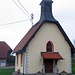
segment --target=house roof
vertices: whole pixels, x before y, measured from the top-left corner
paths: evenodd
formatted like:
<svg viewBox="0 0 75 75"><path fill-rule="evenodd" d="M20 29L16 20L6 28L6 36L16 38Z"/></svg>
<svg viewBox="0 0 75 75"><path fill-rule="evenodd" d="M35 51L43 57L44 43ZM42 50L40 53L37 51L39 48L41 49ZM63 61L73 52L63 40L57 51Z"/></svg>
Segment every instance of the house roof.
<svg viewBox="0 0 75 75"><path fill-rule="evenodd" d="M10 49L11 51L11 49L6 42L2 41L0 41L0 59L4 59L7 58L7 53Z"/></svg>
<svg viewBox="0 0 75 75"><path fill-rule="evenodd" d="M41 52L42 57L45 59L63 59L61 55L57 52L51 52L53 53L49 52Z"/></svg>
<svg viewBox="0 0 75 75"><path fill-rule="evenodd" d="M50 21L52 22L46 21L41 21L40 23L40 21L36 23L28 32L19 43L15 48L14 51L15 53L20 52L23 50L24 47L25 49L28 44L32 39L40 28L45 22L54 23L55 23L63 35L65 39L68 43L73 53L74 51L75 53L75 51L74 47L72 43L66 34L61 26L58 21L56 22L54 22Z"/></svg>
<svg viewBox="0 0 75 75"><path fill-rule="evenodd" d="M21 51L24 47L26 47L31 40L32 39L39 28L42 22L39 23L38 21L28 32L19 43L15 48L14 51L15 52Z"/></svg>
<svg viewBox="0 0 75 75"><path fill-rule="evenodd" d="M75 52L74 46L73 45L70 40L61 26L57 20L53 17L52 12L52 0L42 0L41 5L41 16L39 21L33 26L32 27L28 32L19 43L16 47L15 46L14 52L18 53L16 52L22 52L25 47L26 49L26 47L28 44L30 42L37 32L45 22L51 23L55 23L61 32L65 39L68 43L71 48L72 52ZM48 9L47 10L47 8L48 8Z"/></svg>

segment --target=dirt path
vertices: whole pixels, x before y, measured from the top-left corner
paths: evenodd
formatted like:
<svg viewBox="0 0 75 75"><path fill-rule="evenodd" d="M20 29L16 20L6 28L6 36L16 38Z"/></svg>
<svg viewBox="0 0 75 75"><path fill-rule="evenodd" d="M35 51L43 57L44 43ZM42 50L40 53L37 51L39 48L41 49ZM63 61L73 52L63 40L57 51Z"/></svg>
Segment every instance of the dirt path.
<svg viewBox="0 0 75 75"><path fill-rule="evenodd" d="M15 68L15 66L10 66L8 67L0 67L0 68L4 69L3 68L5 69L6 68Z"/></svg>

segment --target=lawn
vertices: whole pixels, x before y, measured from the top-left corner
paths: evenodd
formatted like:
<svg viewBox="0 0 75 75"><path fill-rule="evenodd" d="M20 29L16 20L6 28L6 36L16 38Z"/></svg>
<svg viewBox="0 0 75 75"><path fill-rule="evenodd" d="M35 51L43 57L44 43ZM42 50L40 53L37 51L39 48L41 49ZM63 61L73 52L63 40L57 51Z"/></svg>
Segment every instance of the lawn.
<svg viewBox="0 0 75 75"><path fill-rule="evenodd" d="M15 70L15 68L0 68L0 75L12 75L12 72L16 71ZM72 63L72 73L75 74L75 63Z"/></svg>
<svg viewBox="0 0 75 75"><path fill-rule="evenodd" d="M12 75L12 71L13 73L15 69L13 68L4 68L0 69L0 75Z"/></svg>
<svg viewBox="0 0 75 75"><path fill-rule="evenodd" d="M75 74L75 63L73 61L72 66L72 73Z"/></svg>

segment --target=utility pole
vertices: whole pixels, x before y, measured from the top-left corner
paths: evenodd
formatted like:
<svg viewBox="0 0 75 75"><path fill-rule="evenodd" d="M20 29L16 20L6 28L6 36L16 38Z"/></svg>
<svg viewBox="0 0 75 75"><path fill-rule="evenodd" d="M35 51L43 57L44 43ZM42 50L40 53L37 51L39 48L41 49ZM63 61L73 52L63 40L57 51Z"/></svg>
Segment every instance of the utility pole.
<svg viewBox="0 0 75 75"><path fill-rule="evenodd" d="M33 27L33 22L34 16L32 12L31 17L31 21Z"/></svg>

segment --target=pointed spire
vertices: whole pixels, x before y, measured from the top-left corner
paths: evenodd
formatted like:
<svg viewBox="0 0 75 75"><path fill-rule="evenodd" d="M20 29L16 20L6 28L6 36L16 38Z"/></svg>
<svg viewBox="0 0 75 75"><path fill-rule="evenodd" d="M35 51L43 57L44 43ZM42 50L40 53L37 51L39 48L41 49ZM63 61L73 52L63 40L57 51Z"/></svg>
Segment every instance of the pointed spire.
<svg viewBox="0 0 75 75"><path fill-rule="evenodd" d="M51 21L54 22L52 21L56 22L56 21L52 14L52 5L53 1L51 0L42 0L41 4L40 2L41 8L41 15L40 20L49 21Z"/></svg>

